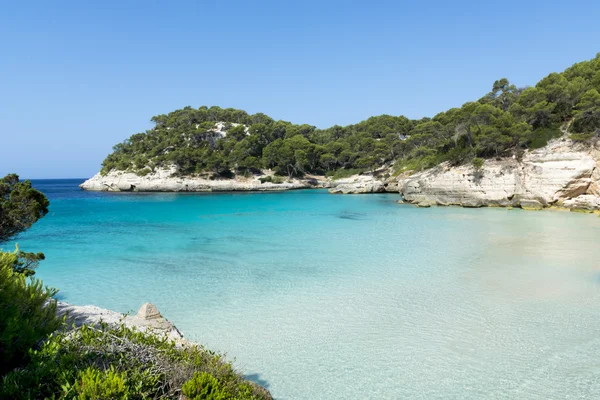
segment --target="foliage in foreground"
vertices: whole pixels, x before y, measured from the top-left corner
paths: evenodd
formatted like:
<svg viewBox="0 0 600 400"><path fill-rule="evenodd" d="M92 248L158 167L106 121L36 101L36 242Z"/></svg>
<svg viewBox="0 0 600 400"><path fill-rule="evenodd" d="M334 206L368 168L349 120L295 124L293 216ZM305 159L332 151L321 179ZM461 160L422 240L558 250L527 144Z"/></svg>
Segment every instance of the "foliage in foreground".
<svg viewBox="0 0 600 400"><path fill-rule="evenodd" d="M32 187L30 181L19 181L18 175L14 174L10 174L0 179L0 243L8 240L12 237L26 230L38 220L48 213L49 202L45 195Z"/></svg>
<svg viewBox="0 0 600 400"><path fill-rule="evenodd" d="M445 161L457 164L469 163L474 158L490 158L514 155L519 156L524 150L542 147L550 140L567 132L575 141L586 141L600 134L600 53L594 59L578 63L561 73L552 73L532 87L518 88L505 78L495 81L490 92L479 99L440 113L431 118L412 120L402 116L383 115L370 118L357 124L320 129L307 124L299 125L284 121L276 121L261 112L251 115L242 110L216 107L185 108L153 117L154 128L134 135L114 147L114 151L104 160L102 171L125 170L145 175L159 167L176 166L180 175L203 174L222 177L272 167L278 174L290 177L307 173L328 173L343 176L350 171L373 171L380 166L395 163L398 169L424 169ZM214 132L216 122L224 122L225 137Z"/></svg>
<svg viewBox="0 0 600 400"><path fill-rule="evenodd" d="M23 274L14 271L13 267L18 261L18 251L12 253L0 252L0 375L15 367L22 365L27 362L27 354L29 350L49 334L57 329L63 322L56 317L56 304L51 297L58 292L54 289L44 287L41 281L36 279L29 279Z"/></svg>
<svg viewBox="0 0 600 400"><path fill-rule="evenodd" d="M0 397L19 399L55 398L60 399L95 399L116 398L139 399L156 398L179 399L182 392L189 399L271 399L266 390L245 380L219 355L197 346L177 347L174 342L122 326L111 327L105 324L97 328L85 326L69 330L56 332L38 349L32 349L30 353L31 361L23 368L12 371L3 378Z"/></svg>

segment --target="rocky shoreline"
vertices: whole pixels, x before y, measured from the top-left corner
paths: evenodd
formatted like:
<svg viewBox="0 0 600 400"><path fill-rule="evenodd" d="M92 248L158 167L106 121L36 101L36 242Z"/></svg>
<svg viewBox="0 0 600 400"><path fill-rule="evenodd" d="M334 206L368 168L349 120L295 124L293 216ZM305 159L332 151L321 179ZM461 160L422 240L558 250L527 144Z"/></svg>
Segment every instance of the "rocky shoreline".
<svg viewBox="0 0 600 400"><path fill-rule="evenodd" d="M83 190L94 191L125 192L218 192L251 191L263 192L323 188L328 188L331 193L361 193L398 192L397 185L388 186L389 182L384 182L370 175L357 175L347 178L336 180L322 176L310 175L303 178L282 179L276 183L272 172L249 177L237 177L230 179L209 179L198 177L182 177L175 175L173 169L159 169L155 172L142 177L132 172L112 171L105 175L97 174L80 185Z"/></svg>
<svg viewBox="0 0 600 400"><path fill-rule="evenodd" d="M272 172L267 171L262 175L229 179L209 179L198 177L178 177L173 169L159 169L149 175L139 176L132 172L112 171L105 175L97 174L80 185L82 189L91 191L132 192L188 192L273 191L326 188L333 194L387 193L400 193L404 202L422 207L453 205L467 207L517 207L536 210L550 207L589 212L600 212L600 151L596 145L576 143L565 137L551 141L546 147L525 152L521 159L513 158L488 159L479 170L470 164L455 166L445 163L424 171L415 173L408 171L400 176L383 179L368 174L335 180L322 176L308 176L304 178L282 179L278 184Z"/></svg>
<svg viewBox="0 0 600 400"><path fill-rule="evenodd" d="M57 301L57 307L56 312L59 317L66 317L67 326L72 326L79 327L83 325L99 328L104 324L114 327L122 325L136 330L142 332L153 335L161 339L174 342L176 347L182 349L190 349L198 346L203 349L200 345L186 340L183 335L176 326L161 315L156 306L150 303L144 303L135 315L124 314L91 305L79 306L73 305L63 302ZM257 388L266 399L272 399L268 389L252 381L248 382Z"/></svg>
<svg viewBox="0 0 600 400"><path fill-rule="evenodd" d="M399 179L400 192L405 202L424 207L435 205L456 205L466 207L482 207L486 206L517 207L536 210L549 207L555 207L578 211L594 212L600 210L600 152L596 147L572 142L568 139L563 138L551 142L548 146L525 153L520 161L515 158L491 160L486 160L482 168L476 169L472 165L452 166L446 163L431 169L408 176Z"/></svg>
<svg viewBox="0 0 600 400"><path fill-rule="evenodd" d="M177 345L187 345L192 343L187 341L177 327L162 316L156 307L150 303L145 303L141 306L136 315L130 315L116 312L91 305L79 306L57 301L57 314L61 317L66 316L68 325L74 325L77 327L84 325L97 326L103 323L110 325L116 325L123 324L127 327L150 333L173 340Z"/></svg>

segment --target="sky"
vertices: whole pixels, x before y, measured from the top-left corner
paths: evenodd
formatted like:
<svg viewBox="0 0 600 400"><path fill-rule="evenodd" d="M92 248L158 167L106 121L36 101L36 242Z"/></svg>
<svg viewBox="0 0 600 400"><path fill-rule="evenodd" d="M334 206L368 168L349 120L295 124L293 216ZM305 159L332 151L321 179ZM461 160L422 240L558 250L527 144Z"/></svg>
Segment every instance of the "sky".
<svg viewBox="0 0 600 400"><path fill-rule="evenodd" d="M596 1L389 1L258 1L59 1L0 1L0 177L12 171L24 178L88 178L97 172L113 145L152 127L149 118L187 106L215 105L265 113L275 119L314 125L320 128L355 123L374 115L387 114L422 118L477 99L490 90L495 79L505 77L518 86L532 85L551 72L563 70L574 63L593 58L600 50L600 2Z"/></svg>

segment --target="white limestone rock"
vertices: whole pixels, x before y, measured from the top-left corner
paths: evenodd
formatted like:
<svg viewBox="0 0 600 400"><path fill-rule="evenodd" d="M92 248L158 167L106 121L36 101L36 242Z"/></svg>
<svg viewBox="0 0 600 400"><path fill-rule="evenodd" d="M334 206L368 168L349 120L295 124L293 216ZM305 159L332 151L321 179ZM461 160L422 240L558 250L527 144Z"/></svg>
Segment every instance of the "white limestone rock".
<svg viewBox="0 0 600 400"><path fill-rule="evenodd" d="M80 185L81 189L92 191L125 191L148 192L216 192L239 191L275 191L322 187L328 187L328 181L321 177L309 177L305 179L294 179L281 183L263 182L259 179L268 175L253 176L248 178L238 177L231 179L217 179L213 180L200 177L187 176L183 177L175 175L176 168L160 168L154 172L141 176L131 172L112 171L105 175L97 174Z"/></svg>
<svg viewBox="0 0 600 400"><path fill-rule="evenodd" d="M517 206L536 209L554 205L568 207L583 207L595 210L600 209L596 200L600 195L600 160L599 153L595 148L573 142L568 139L562 138L552 142L546 147L528 152L524 155L522 160L511 158L496 160L487 160L479 171L470 165L452 166L448 163L444 163L434 168L399 179L400 192L406 202L417 204L457 205L469 207L492 206Z"/></svg>
<svg viewBox="0 0 600 400"><path fill-rule="evenodd" d="M184 344L186 342L181 332L169 321L163 317L155 306L150 303L145 303L139 310L137 315L128 315L90 305L82 306L77 306L62 302L57 302L57 313L60 317L66 315L68 323L76 326L87 325L97 326L101 323L105 323L111 325L123 324L129 327L133 327L141 331L148 332L167 337L179 344Z"/></svg>
<svg viewBox="0 0 600 400"><path fill-rule="evenodd" d="M329 189L329 193L336 194L350 194L373 193L378 193L385 192L386 190L384 183L370 175L354 175L350 177L337 180L331 183L333 187Z"/></svg>

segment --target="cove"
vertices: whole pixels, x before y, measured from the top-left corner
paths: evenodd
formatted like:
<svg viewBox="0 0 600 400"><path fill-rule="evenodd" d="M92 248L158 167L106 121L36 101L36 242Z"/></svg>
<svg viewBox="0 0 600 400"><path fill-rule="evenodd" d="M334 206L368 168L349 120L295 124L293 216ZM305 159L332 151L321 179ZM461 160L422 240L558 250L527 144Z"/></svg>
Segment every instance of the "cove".
<svg viewBox="0 0 600 400"><path fill-rule="evenodd" d="M332 195L321 189L262 194L246 193L198 194L154 193L150 194L81 192L76 186L83 181L33 181L51 199L50 213L16 241L25 251L43 251L47 257L36 273L48 285L60 288L60 299L77 305L91 304L125 313L149 300L191 340L227 354L237 368L268 389L277 399L486 398L600 398L600 307L600 219L594 216L562 212L531 212L503 209L421 208L396 204L396 194Z"/></svg>

